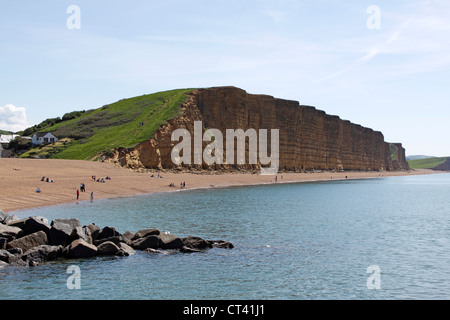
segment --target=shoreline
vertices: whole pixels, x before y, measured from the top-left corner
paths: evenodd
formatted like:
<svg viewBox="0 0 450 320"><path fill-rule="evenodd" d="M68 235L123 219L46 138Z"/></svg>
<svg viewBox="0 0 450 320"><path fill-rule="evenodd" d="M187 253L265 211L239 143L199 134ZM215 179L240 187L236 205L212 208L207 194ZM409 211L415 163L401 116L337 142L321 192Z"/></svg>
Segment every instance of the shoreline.
<svg viewBox="0 0 450 320"><path fill-rule="evenodd" d="M431 174L444 173L427 169L404 171L361 172L357 171L335 172L330 171L305 173L281 172L274 176L235 172L229 173L188 173L150 172L142 173L118 167L113 164L79 160L25 159L0 159L0 208L8 213L25 210L84 201L90 201L90 193L94 192L94 201L100 199L116 198L159 193L219 188L240 187L258 185L294 183L374 178ZM80 196L77 201L76 192L82 182L86 184L86 192L80 192ZM112 177L103 183L91 180L94 175L98 178ZM54 182L41 181L42 177L47 177ZM182 182L186 183L186 188L179 188ZM36 193L37 188L41 188L41 193ZM169 187L172 182L175 187Z"/></svg>

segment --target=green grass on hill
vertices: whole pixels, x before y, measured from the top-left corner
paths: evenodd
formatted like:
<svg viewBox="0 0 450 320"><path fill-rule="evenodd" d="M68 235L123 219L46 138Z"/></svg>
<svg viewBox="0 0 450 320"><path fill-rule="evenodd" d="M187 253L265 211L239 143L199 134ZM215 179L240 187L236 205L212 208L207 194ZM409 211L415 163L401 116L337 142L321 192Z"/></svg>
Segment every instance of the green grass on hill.
<svg viewBox="0 0 450 320"><path fill-rule="evenodd" d="M131 148L143 141L150 139L155 132L164 124L180 115L182 104L188 100L188 94L193 89L179 89L124 99L97 109L87 111L77 118L62 122L46 128L44 132L52 132L59 138L70 138L72 142L58 150L52 149L52 153L47 156L53 158L88 160L99 158L103 154L120 147ZM38 152L33 149L26 156ZM41 156L45 156L40 152Z"/></svg>
<svg viewBox="0 0 450 320"><path fill-rule="evenodd" d="M412 169L431 169L445 162L446 162L449 157L437 157L435 158L431 158L415 160L410 160L408 161L409 165Z"/></svg>

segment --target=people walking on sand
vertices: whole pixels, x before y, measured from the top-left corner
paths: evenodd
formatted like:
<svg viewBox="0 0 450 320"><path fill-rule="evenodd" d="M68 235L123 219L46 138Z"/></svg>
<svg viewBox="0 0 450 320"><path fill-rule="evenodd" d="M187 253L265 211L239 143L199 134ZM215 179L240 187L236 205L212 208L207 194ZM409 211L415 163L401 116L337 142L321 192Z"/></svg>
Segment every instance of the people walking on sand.
<svg viewBox="0 0 450 320"><path fill-rule="evenodd" d="M185 182L183 182L183 188L185 188Z"/></svg>
<svg viewBox="0 0 450 320"><path fill-rule="evenodd" d="M78 201L79 197L80 192L78 188L76 192L77 198Z"/></svg>
<svg viewBox="0 0 450 320"><path fill-rule="evenodd" d="M92 202L94 198L94 194L92 191L90 197L91 202Z"/></svg>

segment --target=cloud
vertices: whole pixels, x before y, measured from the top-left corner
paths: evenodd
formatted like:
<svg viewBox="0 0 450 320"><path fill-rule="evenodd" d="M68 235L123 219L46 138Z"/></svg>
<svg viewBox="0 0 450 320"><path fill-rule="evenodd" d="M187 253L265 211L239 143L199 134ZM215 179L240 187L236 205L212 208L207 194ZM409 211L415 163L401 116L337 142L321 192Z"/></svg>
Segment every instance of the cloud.
<svg viewBox="0 0 450 320"><path fill-rule="evenodd" d="M11 104L8 104L3 107L0 107L0 129L5 130L16 132L24 129L28 126L26 113L26 109L22 107L17 107Z"/></svg>

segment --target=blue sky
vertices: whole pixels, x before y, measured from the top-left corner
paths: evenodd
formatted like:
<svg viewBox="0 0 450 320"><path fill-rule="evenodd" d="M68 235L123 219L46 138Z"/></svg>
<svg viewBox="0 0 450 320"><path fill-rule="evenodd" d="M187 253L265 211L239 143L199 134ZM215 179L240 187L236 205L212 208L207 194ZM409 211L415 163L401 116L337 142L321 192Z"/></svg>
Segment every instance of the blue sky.
<svg viewBox="0 0 450 320"><path fill-rule="evenodd" d="M386 141L402 142L408 154L450 156L450 89L450 0L371 1L349 0L283 1L242 0L238 1L75 1L32 1L1 1L0 9L0 129L19 130L51 117L61 116L70 111L96 108L121 99L169 89L234 85L254 94L261 93L310 105L342 118L383 132ZM79 29L69 29L66 21L74 16L66 8L76 4L80 10ZM367 9L372 7L379 8L379 14Z"/></svg>

